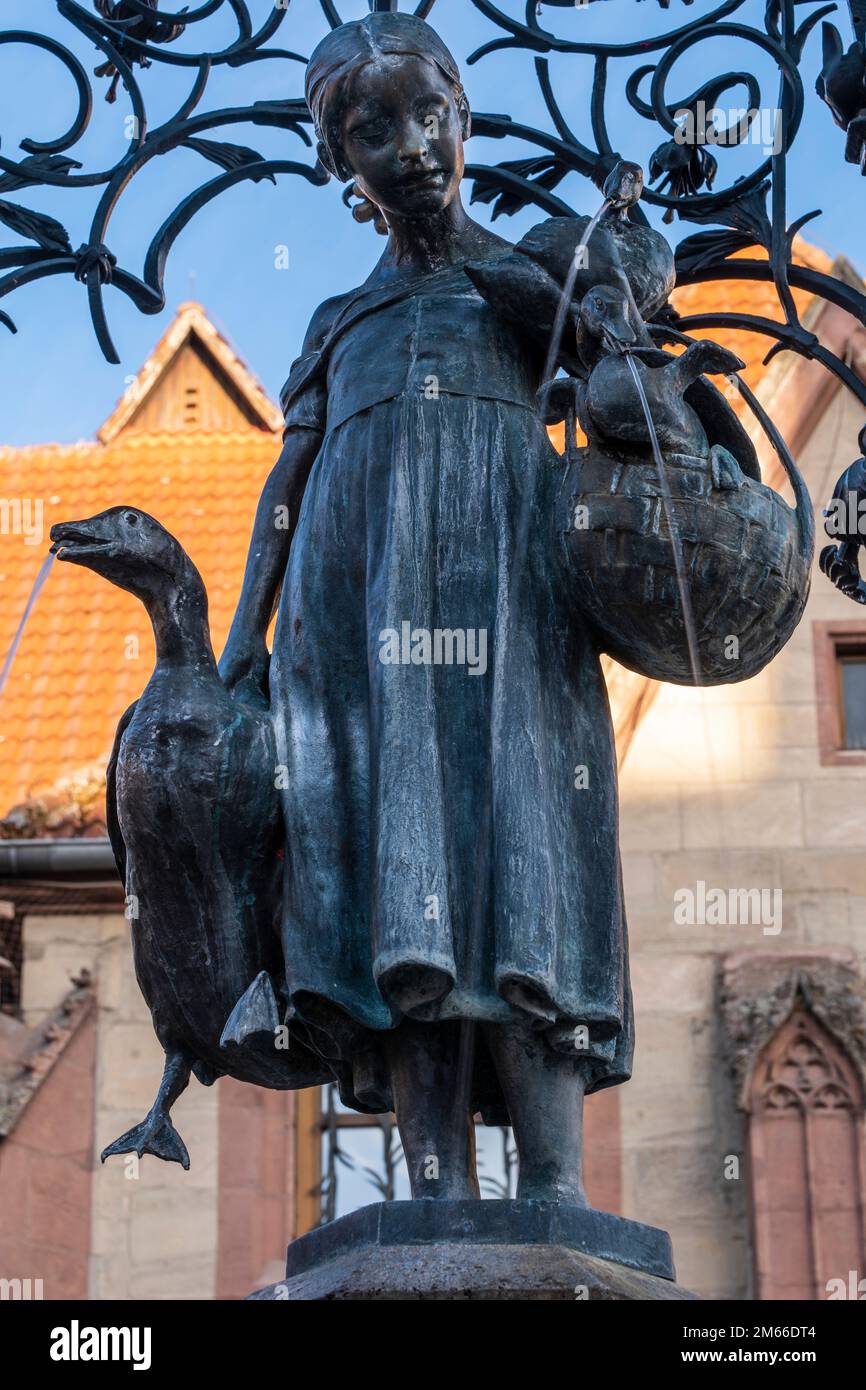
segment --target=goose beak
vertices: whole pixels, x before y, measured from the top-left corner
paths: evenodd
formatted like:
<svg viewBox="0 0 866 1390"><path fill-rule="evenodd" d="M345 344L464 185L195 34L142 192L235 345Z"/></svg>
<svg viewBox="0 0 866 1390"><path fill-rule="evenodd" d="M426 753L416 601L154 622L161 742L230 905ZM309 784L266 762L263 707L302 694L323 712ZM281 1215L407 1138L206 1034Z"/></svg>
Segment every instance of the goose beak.
<svg viewBox="0 0 866 1390"><path fill-rule="evenodd" d="M113 542L102 537L92 522L57 523L50 529L51 551L58 559L86 565L92 556L109 553L114 547Z"/></svg>
<svg viewBox="0 0 866 1390"><path fill-rule="evenodd" d="M603 194L610 203L613 209L620 210L627 208L638 201L643 191L643 170L639 164L622 160L617 162L605 181L603 188Z"/></svg>
<svg viewBox="0 0 866 1390"><path fill-rule="evenodd" d="M604 324L602 333L605 344L609 351L614 354L623 354L629 347L635 343L636 335L630 324L625 319L613 329Z"/></svg>

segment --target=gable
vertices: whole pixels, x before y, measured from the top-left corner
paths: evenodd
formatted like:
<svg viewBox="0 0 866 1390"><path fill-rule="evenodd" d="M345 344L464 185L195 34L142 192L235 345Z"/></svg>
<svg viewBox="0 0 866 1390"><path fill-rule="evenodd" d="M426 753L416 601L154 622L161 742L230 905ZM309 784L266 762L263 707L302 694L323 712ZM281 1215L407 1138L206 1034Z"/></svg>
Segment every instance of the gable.
<svg viewBox="0 0 866 1390"><path fill-rule="evenodd" d="M122 435L174 433L233 433L255 431L272 434L282 429L282 415L244 363L210 321L201 305L190 301L181 306L176 317L99 432L99 441L106 445Z"/></svg>
<svg viewBox="0 0 866 1390"><path fill-rule="evenodd" d="M195 334L191 334L150 390L146 393L123 427L126 434L173 432L196 430L229 432L262 427L261 415L253 409L234 383L209 353Z"/></svg>
<svg viewBox="0 0 866 1390"><path fill-rule="evenodd" d="M8 528L0 537L0 663L8 651L46 551L51 524L88 516L119 503L134 505L157 517L179 540L200 570L209 593L211 628L216 649L221 649L240 591L251 524L261 489L280 451L281 413L199 305L188 303L180 311L93 442L0 449L0 498L38 501L38 524L30 537ZM0 837L100 833L102 793L99 786L119 715L140 694L153 666L151 625L143 606L130 595L78 566L56 566L30 616L0 706ZM11 806L29 803L20 817L1 822Z"/></svg>

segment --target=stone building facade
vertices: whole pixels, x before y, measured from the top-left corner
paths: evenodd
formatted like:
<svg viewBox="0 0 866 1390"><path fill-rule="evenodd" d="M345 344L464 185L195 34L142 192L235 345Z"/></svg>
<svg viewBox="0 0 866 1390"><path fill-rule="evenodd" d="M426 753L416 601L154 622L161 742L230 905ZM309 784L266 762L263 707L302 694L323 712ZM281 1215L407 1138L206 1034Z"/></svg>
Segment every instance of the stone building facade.
<svg viewBox="0 0 866 1390"><path fill-rule="evenodd" d="M669 1228L681 1280L708 1297L827 1297L828 1280L866 1277L866 1192L863 1161L866 970L866 749L845 747L843 663L866 656L865 611L839 594L818 571L816 562L806 614L786 648L768 668L747 682L701 691L661 687L635 734L621 777L621 827L636 1006L636 1061L633 1081L618 1092L623 1211ZM855 440L863 422L857 403L842 389L827 396L819 367L785 355L763 380L759 393L792 447L816 507L817 550L826 543L821 512L842 469L852 460L839 442ZM810 325L823 337L835 337L861 377L866 367L866 338L830 310L834 323ZM712 890L764 890L766 911L750 911L738 896L736 913L706 910L706 898ZM787 1059L782 1091L767 1072L767 1051L780 1048ZM696 920L678 925L675 907L694 895ZM780 472L765 452L764 475L777 485ZM803 1022L799 1032L784 1036L793 1013ZM699 914L699 885L703 883L705 911Z"/></svg>

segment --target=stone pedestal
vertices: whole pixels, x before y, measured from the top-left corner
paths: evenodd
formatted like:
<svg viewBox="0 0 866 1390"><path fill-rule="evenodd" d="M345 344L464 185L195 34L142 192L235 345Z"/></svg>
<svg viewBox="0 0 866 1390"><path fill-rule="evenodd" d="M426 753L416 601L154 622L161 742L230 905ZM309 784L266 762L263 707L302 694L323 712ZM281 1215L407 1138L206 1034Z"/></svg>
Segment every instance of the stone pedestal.
<svg viewBox="0 0 866 1390"><path fill-rule="evenodd" d="M302 1236L288 1248L286 1280L250 1295L251 1300L546 1300L675 1300L695 1297L675 1283L670 1237L661 1230L592 1209L534 1201L425 1201L378 1202Z"/></svg>

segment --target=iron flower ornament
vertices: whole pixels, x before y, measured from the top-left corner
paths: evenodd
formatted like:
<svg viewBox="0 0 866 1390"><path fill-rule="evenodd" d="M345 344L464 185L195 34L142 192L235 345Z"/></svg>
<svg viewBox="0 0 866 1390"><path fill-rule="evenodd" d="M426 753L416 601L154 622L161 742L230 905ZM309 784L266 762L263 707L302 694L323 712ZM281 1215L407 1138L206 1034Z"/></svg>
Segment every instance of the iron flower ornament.
<svg viewBox="0 0 866 1390"><path fill-rule="evenodd" d="M866 174L866 50L861 36L845 50L841 36L834 26L825 22L822 27L823 53L823 68L816 82L816 91L829 108L837 125L847 133L845 161L858 164L862 173Z"/></svg>
<svg viewBox="0 0 866 1390"><path fill-rule="evenodd" d="M170 43L184 32L184 23L159 17L157 10L158 0L94 0L95 8L103 18L125 28L130 37L149 43ZM95 76L112 78L105 100L111 103L116 100L117 87L121 77L119 69L110 60L94 69ZM145 68L151 66L151 59L120 37L117 43L118 51L132 63Z"/></svg>

